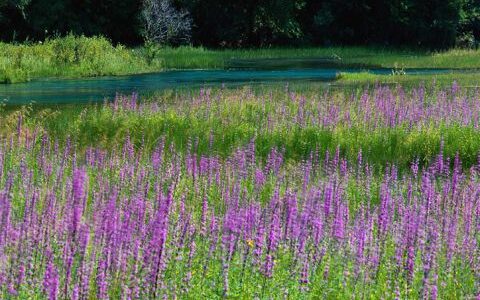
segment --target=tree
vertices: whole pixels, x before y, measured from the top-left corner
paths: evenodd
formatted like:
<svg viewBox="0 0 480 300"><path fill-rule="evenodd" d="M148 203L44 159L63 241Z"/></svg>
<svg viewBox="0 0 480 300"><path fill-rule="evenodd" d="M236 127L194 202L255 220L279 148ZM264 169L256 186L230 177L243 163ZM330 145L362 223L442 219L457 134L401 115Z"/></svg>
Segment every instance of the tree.
<svg viewBox="0 0 480 300"><path fill-rule="evenodd" d="M268 47L272 45L296 45L300 44L321 45L358 45L411 46L425 48L447 48L453 46L480 47L480 0L357 0L353 1L337 0L113 0L0 0L0 40L8 41L41 40L51 36L62 36L70 34L90 36L95 35L105 36L113 42L137 46L143 40L156 43L176 45L190 42L195 45L211 47Z"/></svg>
<svg viewBox="0 0 480 300"><path fill-rule="evenodd" d="M7 4L6 0L0 0L0 21L1 23L4 18L3 13L2 15L3 11L4 8Z"/></svg>
<svg viewBox="0 0 480 300"><path fill-rule="evenodd" d="M273 43L283 42L284 43L288 42L290 43L303 37L303 33L297 17L298 12L305 6L305 1L301 0L267 0L256 6L253 16L253 35L254 43L263 46Z"/></svg>
<svg viewBox="0 0 480 300"><path fill-rule="evenodd" d="M141 25L138 17L142 4L141 0L84 0L80 1L64 0L31 0L31 3L26 11L28 24L28 36L35 39L41 39L45 38L45 32L48 35L65 35L71 33L78 35L83 34L87 36L100 35L106 36L115 43L135 44L141 41L141 37L138 33L138 30Z"/></svg>
<svg viewBox="0 0 480 300"><path fill-rule="evenodd" d="M32 0L0 0L0 39L11 40L15 40L18 34L22 32L26 26L26 10Z"/></svg>
<svg viewBox="0 0 480 300"><path fill-rule="evenodd" d="M468 47L478 47L480 44L480 0L464 0L464 1L460 15L460 24L458 32L457 41L457 46Z"/></svg>
<svg viewBox="0 0 480 300"><path fill-rule="evenodd" d="M298 17L308 1L303 0L182 0L176 0L191 13L194 25L192 29L193 43L197 45L202 45L216 47L241 47L264 46L295 43L302 40L304 33L301 27L303 20Z"/></svg>
<svg viewBox="0 0 480 300"><path fill-rule="evenodd" d="M177 45L190 42L192 22L187 12L175 8L169 0L144 0L142 12L141 14L144 25L144 30L143 34L146 41L162 44Z"/></svg>

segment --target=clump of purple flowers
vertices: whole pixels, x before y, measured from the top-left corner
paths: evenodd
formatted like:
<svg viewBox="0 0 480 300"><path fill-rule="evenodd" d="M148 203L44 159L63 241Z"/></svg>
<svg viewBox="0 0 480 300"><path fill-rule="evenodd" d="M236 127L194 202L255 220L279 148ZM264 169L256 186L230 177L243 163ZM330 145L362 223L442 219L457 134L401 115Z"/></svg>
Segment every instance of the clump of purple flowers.
<svg viewBox="0 0 480 300"><path fill-rule="evenodd" d="M387 166L381 175L374 175L369 165L360 159L350 164L337 153L333 158L321 159L317 156L294 164L284 161L281 150L274 149L265 162L252 154L252 144L238 149L227 159L211 156L183 155L167 152L162 141L152 154L131 148L127 139L121 152L107 154L99 149L91 149L83 154L70 143L63 147L49 147L48 136L31 136L29 140L0 145L0 291L4 297L32 297L41 295L49 299L105 299L110 298L133 299L182 297L187 295L267 297L281 292L299 296L306 293L319 296L328 296L332 287L338 293L349 290L357 296L374 293L387 297L412 298L472 297L479 293L480 247L480 181L477 166L463 172L458 156L451 170L445 157L439 154L434 162L418 171L400 174L395 166ZM470 278L461 289L450 289L461 273L462 278Z"/></svg>
<svg viewBox="0 0 480 300"><path fill-rule="evenodd" d="M368 88L360 93L339 93L327 90L322 94L288 92L286 96L284 94L278 95L255 93L248 89L238 90L231 92L223 90L215 91L202 89L199 93L184 95L174 104L165 101L139 102L136 93L130 97L119 95L110 103L103 106L118 114L126 112L148 116L159 113L173 112L178 116L202 119L213 119L221 117L227 123L238 114L229 114L233 109L250 109L250 121L254 122L259 131L270 131L280 128L289 128L296 126L303 128L333 129L338 127L347 128L357 127L370 129L402 127L408 129L417 129L444 126L470 126L478 130L480 122L480 94L478 90L461 89L454 84L451 89L442 89L434 85L429 88L422 86L406 89L400 85L391 87L378 85L373 88Z"/></svg>
<svg viewBox="0 0 480 300"><path fill-rule="evenodd" d="M190 139L186 150L165 138L159 138L153 150L127 136L124 141L108 150L97 147L82 148L72 140L58 141L39 130L29 131L20 117L17 137L0 141L0 298L93 299L242 298L270 299L278 296L296 298L392 298L403 299L426 298L436 299L473 298L480 294L480 164L463 169L460 155L451 158L444 154L443 140L429 162L414 160L409 168L399 168L395 165L372 165L362 150L349 156L342 155L350 149L311 153L299 160L289 159L282 147L268 148L266 157L257 156L257 142L254 138L225 157L211 151L199 151L199 139ZM480 97L463 94L456 88L449 91L427 91L422 87L407 92L400 88L378 87L352 98L331 97L327 94L310 101L307 97L289 93L287 101L278 104L266 97L259 102L260 111L250 111L260 130L273 131L279 128L303 127L326 128L362 126L368 129L383 127L416 128L447 125L478 126ZM162 111L185 116L189 114L208 120L221 115L222 95L203 90L192 101L170 108L159 102L138 102L135 94L132 98L120 96L103 107L113 114L147 115ZM233 103L260 101L250 90L227 99ZM211 133L209 143L210 150L218 143Z"/></svg>

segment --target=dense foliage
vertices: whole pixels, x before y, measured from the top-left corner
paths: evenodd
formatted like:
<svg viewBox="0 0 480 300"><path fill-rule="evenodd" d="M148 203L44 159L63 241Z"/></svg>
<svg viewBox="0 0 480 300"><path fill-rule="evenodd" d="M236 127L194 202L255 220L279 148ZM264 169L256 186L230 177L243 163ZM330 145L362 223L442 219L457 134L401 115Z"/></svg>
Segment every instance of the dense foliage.
<svg viewBox="0 0 480 300"><path fill-rule="evenodd" d="M193 21L192 42L196 45L215 46L256 46L304 44L317 45L340 44L359 44L404 45L443 48L455 45L471 47L477 45L480 38L480 0L400 0L396 1L376 0L345 1L337 0L264 0L260 1L204 0L177 0L172 3L180 10L187 9ZM135 44L141 42L142 25L140 13L143 5L142 0L101 0L97 1L45 0L0 0L0 37L6 41L30 39L41 40L48 36L58 34L63 35L69 33L91 35L104 35L116 42Z"/></svg>
<svg viewBox="0 0 480 300"><path fill-rule="evenodd" d="M145 56L119 45L114 47L107 39L101 37L77 37L69 35L64 38L48 39L41 43L27 44L12 44L0 43L0 83L13 83L25 81L38 77L73 77L116 75L147 72L161 69L161 62L157 60L146 61Z"/></svg>

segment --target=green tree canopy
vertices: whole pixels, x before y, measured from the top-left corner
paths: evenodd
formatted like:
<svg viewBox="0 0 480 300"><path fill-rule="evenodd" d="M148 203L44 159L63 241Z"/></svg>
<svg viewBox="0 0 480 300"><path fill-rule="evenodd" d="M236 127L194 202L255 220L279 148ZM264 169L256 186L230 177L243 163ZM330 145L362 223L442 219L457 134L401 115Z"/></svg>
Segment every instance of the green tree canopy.
<svg viewBox="0 0 480 300"><path fill-rule="evenodd" d="M192 31L191 42L195 45L202 45L214 47L243 47L281 45L365 45L369 44L396 46L400 45L433 48L444 48L454 46L476 46L480 38L480 0L359 0L353 1L331 0L171 0L176 11L187 11L192 20ZM0 0L0 38L5 41L18 40L41 40L48 36L64 35L69 33L91 35L105 35L114 42L130 44L138 44L142 42L142 24L141 11L145 0Z"/></svg>

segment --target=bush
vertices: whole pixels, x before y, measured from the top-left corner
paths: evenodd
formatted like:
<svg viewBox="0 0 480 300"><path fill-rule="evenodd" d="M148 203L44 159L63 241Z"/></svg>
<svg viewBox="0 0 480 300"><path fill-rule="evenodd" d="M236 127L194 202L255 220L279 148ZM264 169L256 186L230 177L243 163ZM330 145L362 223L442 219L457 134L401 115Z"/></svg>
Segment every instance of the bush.
<svg viewBox="0 0 480 300"><path fill-rule="evenodd" d="M127 49L121 45L113 46L109 40L103 37L90 37L69 35L61 38L48 39L44 42L25 44L10 44L0 43L0 82L7 83L12 83L26 81L36 77L75 77L128 74L155 71L161 69L161 65L156 61L147 62L146 58L141 53Z"/></svg>

